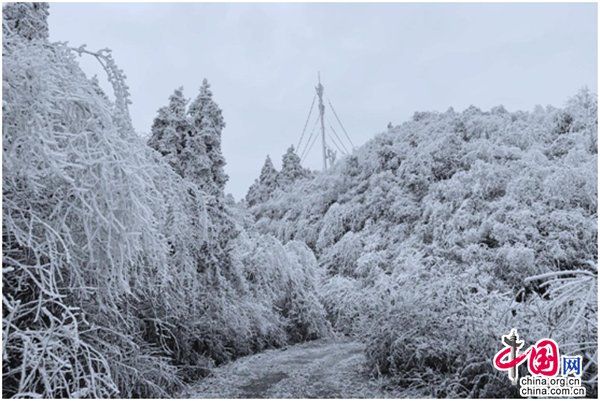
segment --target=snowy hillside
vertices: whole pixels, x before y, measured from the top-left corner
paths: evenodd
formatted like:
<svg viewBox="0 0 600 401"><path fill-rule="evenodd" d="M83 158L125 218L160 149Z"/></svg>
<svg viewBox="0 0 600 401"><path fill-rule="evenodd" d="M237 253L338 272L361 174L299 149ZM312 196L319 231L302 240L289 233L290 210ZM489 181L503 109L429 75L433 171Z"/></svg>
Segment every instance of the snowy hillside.
<svg viewBox="0 0 600 401"><path fill-rule="evenodd" d="M529 339L550 336L567 345L565 352L585 354L586 376L596 392L597 356L597 96L584 89L569 100L564 108L538 107L532 112L507 112L501 105L486 113L472 106L463 112L415 113L412 120L381 134L322 174L269 190L264 202L249 202L259 230L276 236L283 241L305 241L315 252L328 277L321 295L335 328L368 341L368 363L374 373L395 375L402 386L434 386L436 396L501 396L512 395L489 363L501 335L512 327L518 327Z"/></svg>

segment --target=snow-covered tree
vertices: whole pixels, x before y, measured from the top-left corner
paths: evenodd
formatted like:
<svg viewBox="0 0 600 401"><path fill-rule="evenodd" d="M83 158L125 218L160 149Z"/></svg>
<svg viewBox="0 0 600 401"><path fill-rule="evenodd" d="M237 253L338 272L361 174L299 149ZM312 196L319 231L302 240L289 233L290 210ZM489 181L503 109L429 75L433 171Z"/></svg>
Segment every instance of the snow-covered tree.
<svg viewBox="0 0 600 401"><path fill-rule="evenodd" d="M183 88L176 89L169 99L169 105L158 110L158 114L154 121L148 145L162 154L177 173L195 184L206 192L219 198L224 198L224 187L228 178L224 171L225 160L221 151L221 133L225 125L221 110L212 98L212 94L209 83L204 79L200 92L194 101L186 109L187 101L183 94Z"/></svg>
<svg viewBox="0 0 600 401"><path fill-rule="evenodd" d="M586 132L589 138L588 143L588 147L593 153L597 153L597 125L598 127L597 114L598 104L596 95L590 92L590 91L587 87L577 91L579 92L567 102L566 110L572 118L571 130Z"/></svg>
<svg viewBox="0 0 600 401"><path fill-rule="evenodd" d="M259 182L264 185L268 187L269 189L274 190L277 184L277 177L278 173L273 164L271 158L267 155L265 162L261 170L261 173L259 178Z"/></svg>
<svg viewBox="0 0 600 401"><path fill-rule="evenodd" d="M188 133L181 157L184 176L194 182L210 194L222 196L225 184L229 178L224 171L225 160L221 151L221 135L225 124L221 110L212 97L213 95L208 81L204 79L198 95L189 107L188 114L190 118L191 129Z"/></svg>
<svg viewBox="0 0 600 401"><path fill-rule="evenodd" d="M279 174L273 165L270 156L267 155L265 162L261 170L260 176L251 186L246 196L246 199L248 206L253 206L261 202L268 200L272 194L278 187L278 178Z"/></svg>
<svg viewBox="0 0 600 401"><path fill-rule="evenodd" d="M290 185L299 179L306 178L310 176L309 171L302 167L300 157L296 154L293 144L283 156L282 161L282 169L280 173L280 183L284 186Z"/></svg>
<svg viewBox="0 0 600 401"><path fill-rule="evenodd" d="M186 143L186 138L191 128L186 116L186 107L187 101L183 95L183 88L179 87L169 98L169 105L160 108L151 128L151 136L148 141L148 145L159 152L173 168L177 173L183 176L183 167L181 161L181 154Z"/></svg>
<svg viewBox="0 0 600 401"><path fill-rule="evenodd" d="M5 38L7 34L15 34L27 40L44 39L48 39L48 25L47 21L49 5L43 2L35 3L16 2L14 3L5 3L3 6L3 33Z"/></svg>
<svg viewBox="0 0 600 401"><path fill-rule="evenodd" d="M282 168L281 172L277 172L269 156L267 156L259 177L251 186L246 196L248 206L253 207L269 200L277 189L288 187L299 179L308 178L312 176L309 170L302 167L300 158L296 153L292 145L282 157Z"/></svg>

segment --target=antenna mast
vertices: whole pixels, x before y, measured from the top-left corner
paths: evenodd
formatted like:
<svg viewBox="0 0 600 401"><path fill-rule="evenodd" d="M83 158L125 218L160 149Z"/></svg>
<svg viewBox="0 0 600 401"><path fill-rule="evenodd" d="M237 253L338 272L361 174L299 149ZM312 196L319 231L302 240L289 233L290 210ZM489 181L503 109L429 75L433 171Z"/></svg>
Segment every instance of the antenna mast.
<svg viewBox="0 0 600 401"><path fill-rule="evenodd" d="M313 98L308 115L297 146L299 151L304 138L309 124L317 97L318 97L318 105L319 113L316 117L302 151L299 154L302 163L310 152L318 138L319 134L317 130L317 126L320 122L323 168L324 172L335 163L337 153L333 149L329 147L326 141L325 128L325 107L323 99L324 89L320 79L320 71L318 74L318 83L316 87L316 93ZM345 135L344 140L339 136L333 126L329 123L331 130L327 132L330 140L330 144L333 144L342 155L349 155L348 149L354 150L354 145L329 99L327 99L330 108L337 122ZM346 148L345 139L347 139L350 148Z"/></svg>
<svg viewBox="0 0 600 401"><path fill-rule="evenodd" d="M320 71L318 74L318 84L316 90L319 100L319 108L321 128L322 140L322 147L323 167L323 171L327 171L327 157L325 137L325 128L324 119L325 107L323 103L323 96L324 88L320 80Z"/></svg>

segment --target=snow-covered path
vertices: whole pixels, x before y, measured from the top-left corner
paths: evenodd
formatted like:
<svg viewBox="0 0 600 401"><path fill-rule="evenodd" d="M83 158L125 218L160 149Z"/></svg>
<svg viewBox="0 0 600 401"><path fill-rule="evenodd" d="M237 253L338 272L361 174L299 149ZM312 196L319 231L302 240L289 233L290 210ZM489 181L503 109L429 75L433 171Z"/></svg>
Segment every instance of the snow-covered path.
<svg viewBox="0 0 600 401"><path fill-rule="evenodd" d="M179 397L186 398L384 398L393 396L382 391L380 382L370 379L364 370L364 348L362 344L344 339L336 339L319 340L287 347L283 349L273 350L242 358L214 370L210 376L191 386Z"/></svg>

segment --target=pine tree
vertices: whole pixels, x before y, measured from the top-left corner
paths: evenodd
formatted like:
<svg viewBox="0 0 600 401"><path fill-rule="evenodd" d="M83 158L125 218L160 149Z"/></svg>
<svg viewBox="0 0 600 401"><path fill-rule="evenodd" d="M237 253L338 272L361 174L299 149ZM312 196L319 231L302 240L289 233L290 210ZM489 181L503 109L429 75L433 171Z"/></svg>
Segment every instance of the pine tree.
<svg viewBox="0 0 600 401"><path fill-rule="evenodd" d="M49 33L47 20L49 13L48 11L49 7L48 3L28 3L16 2L3 5L3 33L5 38L11 34L16 34L28 40L44 40L48 39Z"/></svg>
<svg viewBox="0 0 600 401"><path fill-rule="evenodd" d="M151 136L148 142L148 145L163 155L176 172L181 175L184 176L181 156L190 127L189 123L186 118L186 107L187 101L183 95L183 88L179 87L169 98L169 105L159 109L158 114L153 123L151 130Z"/></svg>
<svg viewBox="0 0 600 401"><path fill-rule="evenodd" d="M188 113L192 128L189 132L186 142L183 156L185 160L184 167L184 176L197 184L206 191L214 195L223 196L224 187L229 177L224 172L225 160L221 151L221 136L222 130L225 126L221 110L212 98L212 93L209 82L204 79L198 95L189 108Z"/></svg>
<svg viewBox="0 0 600 401"><path fill-rule="evenodd" d="M301 166L301 159L295 152L294 146L290 146L287 151L284 155L282 159L282 169L280 175L280 182L283 186L289 185L299 179L309 177L310 175L309 171Z"/></svg>
<svg viewBox="0 0 600 401"><path fill-rule="evenodd" d="M255 204L263 202L269 199L274 191L278 188L278 180L279 174L273 165L270 156L267 155L267 157L263 166L258 180L255 180L254 184L250 188L246 196L246 200L249 206L254 206Z"/></svg>

